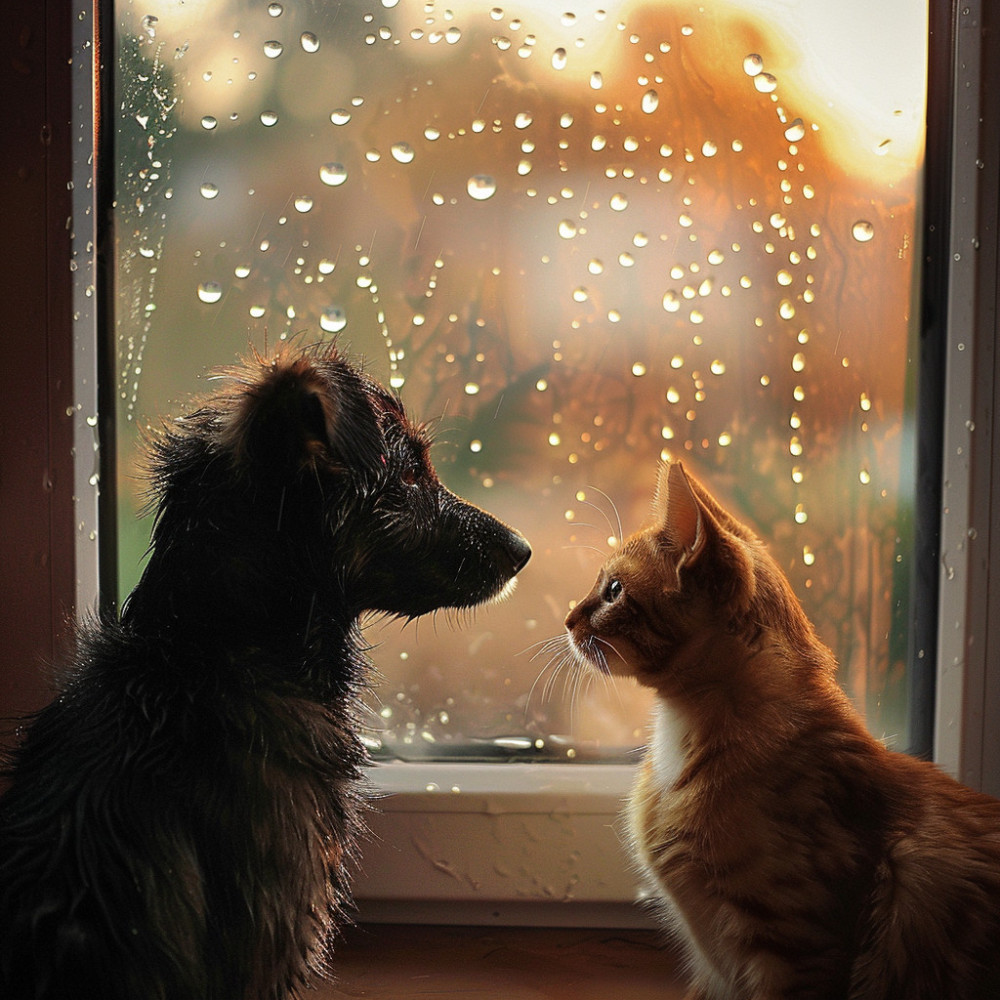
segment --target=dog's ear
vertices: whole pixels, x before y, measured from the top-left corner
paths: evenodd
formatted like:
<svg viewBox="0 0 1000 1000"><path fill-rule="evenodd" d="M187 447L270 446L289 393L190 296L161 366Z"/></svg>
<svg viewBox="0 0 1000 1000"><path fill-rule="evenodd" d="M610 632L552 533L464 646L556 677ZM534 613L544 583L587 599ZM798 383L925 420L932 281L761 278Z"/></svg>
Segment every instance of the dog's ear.
<svg viewBox="0 0 1000 1000"><path fill-rule="evenodd" d="M350 369L318 369L309 359L301 357L290 362L279 360L261 365L254 382L244 379L244 391L238 394L230 419L219 437L229 449L237 467L252 467L257 473L268 472L284 477L318 461L336 464L370 462L381 453L381 437L375 417Z"/></svg>

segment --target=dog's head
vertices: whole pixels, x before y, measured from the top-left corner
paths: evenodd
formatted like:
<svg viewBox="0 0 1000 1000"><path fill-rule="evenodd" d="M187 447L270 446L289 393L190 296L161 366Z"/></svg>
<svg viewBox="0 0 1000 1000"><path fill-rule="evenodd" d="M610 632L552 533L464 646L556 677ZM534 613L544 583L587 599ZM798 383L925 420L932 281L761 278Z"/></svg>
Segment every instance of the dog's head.
<svg viewBox="0 0 1000 1000"><path fill-rule="evenodd" d="M351 615L372 609L413 617L441 607L468 607L501 595L531 554L523 537L491 515L454 495L439 480L429 458L430 440L424 428L409 422L398 398L344 358L333 346L263 357L256 354L237 367L220 372L221 390L155 442L154 476L159 488L158 525L153 544L178 544L178 521L213 521L231 569L261 587L312 588L319 599L336 602Z"/></svg>

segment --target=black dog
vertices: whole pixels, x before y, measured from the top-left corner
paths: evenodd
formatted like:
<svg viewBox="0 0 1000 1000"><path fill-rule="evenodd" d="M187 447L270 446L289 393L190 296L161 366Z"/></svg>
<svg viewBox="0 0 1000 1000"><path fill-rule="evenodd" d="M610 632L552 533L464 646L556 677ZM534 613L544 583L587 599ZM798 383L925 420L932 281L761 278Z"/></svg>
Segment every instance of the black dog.
<svg viewBox="0 0 1000 1000"><path fill-rule="evenodd" d="M443 488L428 459L428 436L408 421L398 399L343 359L333 347L266 360L258 356L224 375L229 389L165 431L153 444L153 479L157 510L149 565L121 612L84 627L61 695L37 715L8 764L11 787L0 803L0 997L123 1000L273 1000L291 996L329 968L330 940L350 903L348 872L361 819L360 775L366 756L358 735L358 694L367 673L357 616L372 608L411 618L440 607L466 607L497 596L530 557L522 536Z"/></svg>

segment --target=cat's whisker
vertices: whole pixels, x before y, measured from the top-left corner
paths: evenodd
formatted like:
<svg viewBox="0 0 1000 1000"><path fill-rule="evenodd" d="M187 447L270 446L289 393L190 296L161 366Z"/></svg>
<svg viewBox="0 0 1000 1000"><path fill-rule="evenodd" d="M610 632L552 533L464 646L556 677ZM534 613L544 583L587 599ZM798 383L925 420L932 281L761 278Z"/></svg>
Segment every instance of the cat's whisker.
<svg viewBox="0 0 1000 1000"><path fill-rule="evenodd" d="M596 487L590 486L588 488L599 494L607 501L610 506L615 519L613 524L605 511L590 501L584 501L602 514L607 522L609 529L616 533L614 537L620 541L623 537L621 519L616 505L612 499L608 494Z"/></svg>

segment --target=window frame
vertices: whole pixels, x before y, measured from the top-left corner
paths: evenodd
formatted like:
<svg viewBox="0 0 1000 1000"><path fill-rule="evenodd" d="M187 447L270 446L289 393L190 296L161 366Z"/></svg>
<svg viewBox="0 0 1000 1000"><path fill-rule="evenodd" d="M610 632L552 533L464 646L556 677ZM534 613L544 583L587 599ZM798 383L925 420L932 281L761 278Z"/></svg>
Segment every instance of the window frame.
<svg viewBox="0 0 1000 1000"><path fill-rule="evenodd" d="M926 253L922 316L923 368L928 374L920 407L935 408L935 377L943 372L941 439L922 446L921 494L926 501L922 569L937 608L936 627L928 627L929 605L913 626L920 640L929 637L935 687L934 758L947 770L975 787L1000 795L1000 744L988 736L1000 727L1000 642L989 624L1000 620L999 587L989 588L992 554L1000 566L1000 543L990 525L1000 523L1000 466L992 460L993 421L1000 392L1000 364L995 350L998 241L999 13L983 0L957 5L931 0L931 89L928 149L938 151L928 172L925 217ZM644 920L632 903L636 888L626 863L617 816L630 769L598 764L530 765L530 788L507 787L520 765L486 765L504 780L486 788L469 764L374 767L371 777L382 798L372 823L378 838L366 844L357 885L360 919L385 920L623 925ZM99 575L104 594L113 568L113 496L101 494L99 547L75 535L73 560L51 538L83 521L88 541L96 516L93 491L94 429L87 417L100 417L101 462L106 483L113 451L106 382L95 383L94 373L113 359L107 273L100 267L111 260L108 232L98 232L109 199L98 165L110 161L109 137L87 133L102 116L92 114L94 92L108 122L110 65L100 65L98 21L111 10L109 0L67 8L50 0L35 16L45 30L46 72L14 83L12 96L36 97L46 84L53 87L79 133L76 156L68 148L53 161L47 190L31 192L51 211L52 193L72 182L72 247L54 225L46 227L44 277L51 302L68 293L80 320L50 309L43 321L52 348L45 359L48 381L67 389L58 351L73 350L73 421L74 500L53 511L54 532L38 541L52 556L52 585L72 595L77 614L93 608ZM592 888L600 879L582 856L550 859L555 868L543 871L536 847L561 831L607 860L609 884ZM464 877L456 851L461 846L470 865L483 854L475 832L502 815L516 820L488 845L496 878L488 883ZM498 858L523 859L529 851L534 876L528 889L505 875ZM62 613L57 601L33 609L32 621L49 635L58 634ZM33 427L32 438L48 457L65 462L67 444ZM37 380L37 357L18 361L12 377ZM10 565L26 565L8 535L2 545ZM23 668L16 681L34 688L37 703L38 674ZM89 140L97 150L97 165L81 154ZM24 623L6 621L6 638L18 634ZM568 880L580 889L574 893L554 891ZM42 279L32 275L32 291L38 296ZM88 173L97 178L98 192L86 184ZM577 831L571 817L590 817ZM463 891L441 890L442 878ZM58 415L61 396L48 409ZM427 792L430 781L446 791ZM5 291L18 289L8 276ZM67 251L78 269L67 268Z"/></svg>

